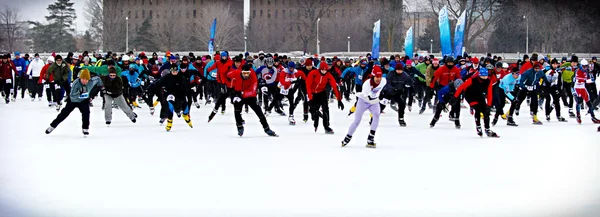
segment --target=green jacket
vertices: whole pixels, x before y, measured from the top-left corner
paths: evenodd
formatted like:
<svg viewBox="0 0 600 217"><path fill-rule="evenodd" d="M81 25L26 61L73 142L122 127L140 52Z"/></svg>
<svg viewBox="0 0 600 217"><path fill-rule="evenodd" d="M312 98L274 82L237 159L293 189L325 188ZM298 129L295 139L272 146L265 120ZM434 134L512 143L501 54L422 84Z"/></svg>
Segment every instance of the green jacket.
<svg viewBox="0 0 600 217"><path fill-rule="evenodd" d="M93 73L99 76L108 76L108 67L107 65L103 65L101 66L83 66L82 69L87 69L91 72L89 73ZM120 75L122 70L121 69L120 67L114 67L117 72L117 75Z"/></svg>
<svg viewBox="0 0 600 217"><path fill-rule="evenodd" d="M414 67L421 72L421 74L425 75L427 70L427 67L432 64L426 65L424 62L419 64L418 65ZM425 79L418 77L419 80L423 82L426 82L426 79Z"/></svg>
<svg viewBox="0 0 600 217"><path fill-rule="evenodd" d="M70 75L70 70L69 66L65 63L64 62L59 65L55 62L47 68L47 78L51 74L52 74L55 81L55 82L59 84L62 83L69 81L68 79L69 73ZM46 81L50 79L46 78Z"/></svg>
<svg viewBox="0 0 600 217"><path fill-rule="evenodd" d="M571 64L570 62L566 62L559 67L564 68L562 71L562 78L563 82L568 83L572 83L574 78L574 71L572 71Z"/></svg>

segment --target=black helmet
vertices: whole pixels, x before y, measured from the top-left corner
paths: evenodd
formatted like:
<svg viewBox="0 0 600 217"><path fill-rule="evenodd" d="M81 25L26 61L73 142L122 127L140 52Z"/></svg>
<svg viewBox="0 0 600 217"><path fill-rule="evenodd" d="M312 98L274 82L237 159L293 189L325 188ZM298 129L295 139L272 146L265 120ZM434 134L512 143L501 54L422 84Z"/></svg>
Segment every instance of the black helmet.
<svg viewBox="0 0 600 217"><path fill-rule="evenodd" d="M452 57L447 57L445 61L445 63L454 62L454 58Z"/></svg>
<svg viewBox="0 0 600 217"><path fill-rule="evenodd" d="M502 62L497 62L495 67L498 68L502 68Z"/></svg>

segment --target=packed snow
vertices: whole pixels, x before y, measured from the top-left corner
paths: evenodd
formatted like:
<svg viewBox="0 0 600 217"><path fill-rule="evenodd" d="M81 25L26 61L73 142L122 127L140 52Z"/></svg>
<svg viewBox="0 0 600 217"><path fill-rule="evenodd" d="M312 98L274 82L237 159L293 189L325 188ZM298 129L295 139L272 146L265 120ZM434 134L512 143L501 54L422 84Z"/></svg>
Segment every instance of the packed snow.
<svg viewBox="0 0 600 217"><path fill-rule="evenodd" d="M295 109L297 126L289 126L286 116L271 114L267 119L272 128L280 137L267 137L253 112L242 114L246 122L244 137L238 138L233 115L233 106L228 104L225 115L218 114L211 123L206 123L213 104L192 109L191 116L195 128L189 128L182 118L175 118L171 133L158 124L158 111L151 117L147 106L134 110L139 116L137 123L131 123L122 111L114 109L112 126L106 127L100 98L95 100L91 115L90 137L84 139L81 132L81 115L77 109L49 135L43 133L58 113L47 106L45 100L32 102L27 98L0 105L1 132L0 155L0 217L31 217L180 216L483 216L597 216L600 210L600 134L586 115L581 126L573 118L567 123L558 123L553 112L551 122L546 122L541 110L542 126L532 125L528 106L523 105L516 120L520 127L508 127L503 119L493 128L502 138L481 138L476 135L473 118L465 108L461 113L462 129L456 130L445 113L433 130L428 127L433 114L430 109L420 116L416 107L405 116L408 127L398 127L396 112L388 107L383 115L375 138L377 149L365 148L369 127L367 113L348 147L341 148L341 142L354 116L346 117L352 102L345 102L346 110L340 112L335 103L330 105L334 135L325 135L322 127L315 133L311 122L302 123L302 107ZM563 108L563 116L568 117L567 111Z"/></svg>

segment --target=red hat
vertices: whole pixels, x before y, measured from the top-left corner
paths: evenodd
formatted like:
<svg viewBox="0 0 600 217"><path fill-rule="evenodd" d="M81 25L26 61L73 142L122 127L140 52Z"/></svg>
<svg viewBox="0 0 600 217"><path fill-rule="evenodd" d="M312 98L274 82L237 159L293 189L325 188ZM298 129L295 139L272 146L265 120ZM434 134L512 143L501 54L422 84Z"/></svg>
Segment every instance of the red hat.
<svg viewBox="0 0 600 217"><path fill-rule="evenodd" d="M412 65L412 59L411 61L410 59L406 61L406 65Z"/></svg>
<svg viewBox="0 0 600 217"><path fill-rule="evenodd" d="M321 61L325 61L326 60L324 56L321 56Z"/></svg>
<svg viewBox="0 0 600 217"><path fill-rule="evenodd" d="M439 59L435 58L434 58L432 62L432 64L439 64Z"/></svg>
<svg viewBox="0 0 600 217"><path fill-rule="evenodd" d="M146 56L145 53L146 52L142 52L138 55L141 56Z"/></svg>
<svg viewBox="0 0 600 217"><path fill-rule="evenodd" d="M143 64L148 64L149 60L145 58L143 60L142 58Z"/></svg>
<svg viewBox="0 0 600 217"><path fill-rule="evenodd" d="M474 64L479 64L479 59L475 57L473 58L471 58L470 61Z"/></svg>
<svg viewBox="0 0 600 217"><path fill-rule="evenodd" d="M382 77L383 75L383 73L381 67L377 66L374 66L372 71L371 75L375 77Z"/></svg>
<svg viewBox="0 0 600 217"><path fill-rule="evenodd" d="M319 70L327 70L329 69L329 65L326 63L325 62L321 62L320 67L319 65Z"/></svg>
<svg viewBox="0 0 600 217"><path fill-rule="evenodd" d="M539 62L535 62L533 68L542 68L542 66Z"/></svg>
<svg viewBox="0 0 600 217"><path fill-rule="evenodd" d="M313 64L313 63L312 59L309 58L305 60L305 66L312 66Z"/></svg>

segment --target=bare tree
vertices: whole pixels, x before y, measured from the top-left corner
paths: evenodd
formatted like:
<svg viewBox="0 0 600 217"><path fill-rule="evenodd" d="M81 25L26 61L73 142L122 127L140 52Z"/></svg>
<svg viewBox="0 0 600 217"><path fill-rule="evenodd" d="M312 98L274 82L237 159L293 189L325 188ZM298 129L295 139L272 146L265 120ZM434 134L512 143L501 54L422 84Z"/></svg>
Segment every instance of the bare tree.
<svg viewBox="0 0 600 217"><path fill-rule="evenodd" d="M0 11L0 44L6 44L5 50L6 49L9 51L14 51L16 42L19 38L18 34L21 29L17 22L20 20L20 10L16 8L10 8L5 5L4 10Z"/></svg>
<svg viewBox="0 0 600 217"><path fill-rule="evenodd" d="M103 0L86 0L86 6L87 10L84 10L84 15L87 20L87 25L93 40L97 44L101 44L103 41Z"/></svg>
<svg viewBox="0 0 600 217"><path fill-rule="evenodd" d="M192 23L197 23L195 27L191 28L191 34L195 35L201 41L207 43L210 38L210 29L214 19L218 20L215 35L215 46L218 46L218 50L230 50L244 48L240 45L243 43L243 17L237 16L233 13L228 13L234 9L231 3L219 1L214 3L209 4L200 10L200 16L196 16L196 18L192 18Z"/></svg>
<svg viewBox="0 0 600 217"><path fill-rule="evenodd" d="M110 51L124 51L125 49L126 28L125 17L127 17L127 12L123 10L121 6L117 4L104 4L102 12L103 16L102 21L102 35L103 49Z"/></svg>
<svg viewBox="0 0 600 217"><path fill-rule="evenodd" d="M161 7L164 10L159 10L156 14L161 18L155 20L152 24L154 32L153 43L157 45L160 50L169 51L179 51L186 50L188 47L191 35L191 29L193 24L190 25L186 16L187 7L183 4L166 4Z"/></svg>
<svg viewBox="0 0 600 217"><path fill-rule="evenodd" d="M490 26L496 22L497 18L497 13L501 5L501 0L429 0L429 6L432 12L437 16L441 8L445 6L447 7L448 13L451 19L457 19L466 8L467 12L464 40L465 46L470 46L473 40L483 34Z"/></svg>
<svg viewBox="0 0 600 217"><path fill-rule="evenodd" d="M299 16L298 23L303 31L296 34L298 38L302 43L303 50L307 52L309 42L315 41L316 35L316 23L319 18L323 17L323 15L329 11L332 6L336 3L336 0L320 0L318 1L302 1L298 2L298 10Z"/></svg>

